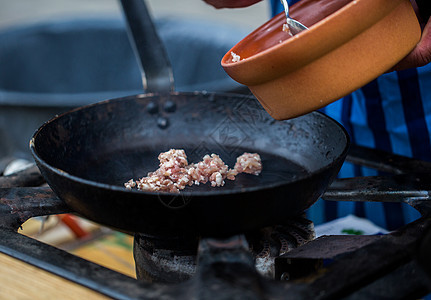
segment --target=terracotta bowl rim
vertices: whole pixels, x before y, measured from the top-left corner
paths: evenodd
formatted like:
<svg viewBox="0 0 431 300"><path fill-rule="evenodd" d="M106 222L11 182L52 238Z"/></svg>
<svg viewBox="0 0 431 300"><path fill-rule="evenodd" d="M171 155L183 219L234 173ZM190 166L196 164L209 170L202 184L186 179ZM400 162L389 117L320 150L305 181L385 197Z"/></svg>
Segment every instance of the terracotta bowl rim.
<svg viewBox="0 0 431 300"><path fill-rule="evenodd" d="M250 43L250 39L256 34L272 24L277 22L282 14L284 17L284 12L278 14L254 30L235 45L224 55L221 61L221 65L225 70L230 69L237 69L242 68L246 65L254 64L258 64L269 55L280 54L290 48L297 47L296 50L307 48L308 41L315 40L314 45L320 41L338 40L334 47L322 51L318 57L322 56L336 48L340 45L352 39L356 36L370 28L380 20L386 16L398 6L404 0L353 0L321 20L310 26L308 30L289 38L280 43L270 47L237 62L228 61L231 57L231 51L237 54L241 54L234 51L241 46ZM350 34L342 37L333 34L329 36L322 34L322 29L325 27L330 28L334 22L344 21L336 26L347 28L358 28L358 24L354 18L343 18L348 14L361 7L361 5L367 7L364 9L371 12L365 20L370 20L368 25L359 26L359 30L350 30ZM376 8L379 4L382 8L378 13ZM303 51L304 55L308 55L306 51ZM248 65L247 69L252 69Z"/></svg>

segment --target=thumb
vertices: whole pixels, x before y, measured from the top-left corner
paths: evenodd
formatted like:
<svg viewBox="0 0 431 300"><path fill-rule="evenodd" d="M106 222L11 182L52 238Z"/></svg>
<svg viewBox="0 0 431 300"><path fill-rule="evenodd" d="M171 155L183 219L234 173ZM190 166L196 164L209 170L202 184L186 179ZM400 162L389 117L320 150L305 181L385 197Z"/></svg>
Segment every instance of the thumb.
<svg viewBox="0 0 431 300"><path fill-rule="evenodd" d="M431 17L426 24L423 30L421 38L419 42L411 52L392 69L394 70L401 70L414 67L418 67L423 66L431 62Z"/></svg>

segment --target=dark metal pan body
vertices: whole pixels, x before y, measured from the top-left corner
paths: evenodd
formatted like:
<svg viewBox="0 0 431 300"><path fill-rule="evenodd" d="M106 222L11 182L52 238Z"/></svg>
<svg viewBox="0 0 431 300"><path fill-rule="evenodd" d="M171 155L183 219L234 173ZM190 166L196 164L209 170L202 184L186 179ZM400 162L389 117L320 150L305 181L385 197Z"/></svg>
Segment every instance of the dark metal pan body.
<svg viewBox="0 0 431 300"><path fill-rule="evenodd" d="M93 221L123 230L165 236L193 235L214 236L226 236L277 224L282 224L292 216L302 213L318 199L336 176L345 158L350 141L344 129L335 121L317 112L287 121L277 121L271 118L253 97L240 95L203 93L190 93L146 94L111 100L79 108L48 121L33 136L30 147L37 164L53 191L75 211ZM226 180L226 186L213 188L208 185L188 187L179 194L145 192L125 189L123 183L131 179L141 178L158 167L157 155L172 148L186 149L189 162L197 162L206 154L216 153L232 168L236 157L246 151L260 153L264 169L259 176L240 174L235 181Z"/></svg>

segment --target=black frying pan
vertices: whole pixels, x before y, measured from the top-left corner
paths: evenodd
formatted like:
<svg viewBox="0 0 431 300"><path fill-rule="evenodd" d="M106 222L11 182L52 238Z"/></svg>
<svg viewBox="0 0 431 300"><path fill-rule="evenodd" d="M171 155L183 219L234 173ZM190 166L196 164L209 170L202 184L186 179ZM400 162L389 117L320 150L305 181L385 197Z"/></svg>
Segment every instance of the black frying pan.
<svg viewBox="0 0 431 300"><path fill-rule="evenodd" d="M30 144L31 151L41 172L54 192L75 211L93 221L120 229L154 235L174 236L183 235L226 236L285 222L288 218L302 213L318 199L336 176L346 156L349 142L346 132L337 122L317 112L287 121L276 121L269 116L256 99L250 96L199 92L191 93L160 92L144 94L111 100L79 108L59 116L46 123L35 133ZM190 162L198 162L205 154L216 153L230 166L234 165L236 157L246 151L259 153L262 157L263 171L259 176L240 174L235 181L226 180L226 186L215 188L205 185L188 187L179 194L145 192L125 189L123 183L132 178L137 179L158 168L157 154L172 148L185 149ZM155 86L159 86L167 76L161 75L162 80L156 80Z"/></svg>

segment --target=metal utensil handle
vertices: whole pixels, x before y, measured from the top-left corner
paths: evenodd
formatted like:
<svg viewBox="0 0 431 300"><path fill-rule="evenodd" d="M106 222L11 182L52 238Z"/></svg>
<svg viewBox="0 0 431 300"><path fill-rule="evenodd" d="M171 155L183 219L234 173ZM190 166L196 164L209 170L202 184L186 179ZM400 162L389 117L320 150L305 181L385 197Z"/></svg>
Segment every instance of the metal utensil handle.
<svg viewBox="0 0 431 300"><path fill-rule="evenodd" d="M286 0L280 0L280 1L282 4L283 5L286 18L290 18L289 13L289 8L288 4Z"/></svg>
<svg viewBox="0 0 431 300"><path fill-rule="evenodd" d="M157 33L151 17L144 0L120 0L124 16L126 17L129 38L140 68L144 90L147 92L170 92L174 91L174 81L172 68L168 58L166 50L162 42Z"/></svg>

